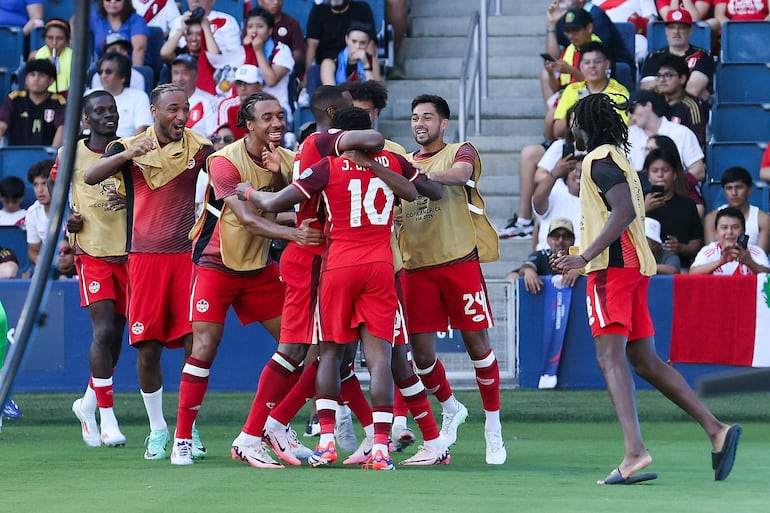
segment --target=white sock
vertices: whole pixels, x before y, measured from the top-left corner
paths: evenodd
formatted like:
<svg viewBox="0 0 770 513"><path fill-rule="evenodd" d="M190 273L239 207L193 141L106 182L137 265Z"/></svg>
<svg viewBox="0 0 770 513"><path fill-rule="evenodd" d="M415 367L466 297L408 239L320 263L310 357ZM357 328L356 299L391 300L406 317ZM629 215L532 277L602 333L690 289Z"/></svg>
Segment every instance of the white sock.
<svg viewBox="0 0 770 513"><path fill-rule="evenodd" d="M81 405L81 410L87 413L95 413L97 406L97 401L95 391L91 386L91 382L90 379L82 398Z"/></svg>
<svg viewBox="0 0 770 513"><path fill-rule="evenodd" d="M249 446L253 446L261 443L262 439L263 438L255 436L242 432L241 432L234 443L234 446L237 443L241 445Z"/></svg>
<svg viewBox="0 0 770 513"><path fill-rule="evenodd" d="M323 448L324 448L331 442L335 441L333 433L323 434L323 432L320 436L319 443L318 445Z"/></svg>
<svg viewBox="0 0 770 513"><path fill-rule="evenodd" d="M269 416L268 417L265 426L268 429L275 430L284 429L284 430L288 427L275 419Z"/></svg>
<svg viewBox="0 0 770 513"><path fill-rule="evenodd" d="M447 400L441 403L442 408L444 413L451 414L456 413L459 409L459 403L456 399L453 393Z"/></svg>
<svg viewBox="0 0 770 513"><path fill-rule="evenodd" d="M485 423L485 432L500 431L501 429L500 414L499 410L495 411L489 411L485 410L485 414L486 418Z"/></svg>
<svg viewBox="0 0 770 513"><path fill-rule="evenodd" d="M365 433L365 436L368 437L373 438L374 436L374 428L373 424L371 424L367 426L362 427Z"/></svg>
<svg viewBox="0 0 770 513"><path fill-rule="evenodd" d="M394 416L393 422L393 426L406 427L407 427L407 417L405 416Z"/></svg>
<svg viewBox="0 0 770 513"><path fill-rule="evenodd" d="M99 407L100 415L100 422L101 430L103 431L106 429L115 429L119 426L112 407L106 408Z"/></svg>
<svg viewBox="0 0 770 513"><path fill-rule="evenodd" d="M517 220L517 221L516 225L521 227L532 223L532 220L528 218L519 217Z"/></svg>
<svg viewBox="0 0 770 513"><path fill-rule="evenodd" d="M432 440L427 440L423 443L427 446L438 450L442 450L446 449L446 444L440 436Z"/></svg>
<svg viewBox="0 0 770 513"><path fill-rule="evenodd" d="M372 454L375 454L379 449L385 457L388 455L388 449L387 445L383 444L374 444L372 450Z"/></svg>
<svg viewBox="0 0 770 513"><path fill-rule="evenodd" d="M141 390L141 393L150 424L150 428L152 431L159 430L164 430L168 428L163 414L162 399L163 387L161 386L156 392L147 393Z"/></svg>

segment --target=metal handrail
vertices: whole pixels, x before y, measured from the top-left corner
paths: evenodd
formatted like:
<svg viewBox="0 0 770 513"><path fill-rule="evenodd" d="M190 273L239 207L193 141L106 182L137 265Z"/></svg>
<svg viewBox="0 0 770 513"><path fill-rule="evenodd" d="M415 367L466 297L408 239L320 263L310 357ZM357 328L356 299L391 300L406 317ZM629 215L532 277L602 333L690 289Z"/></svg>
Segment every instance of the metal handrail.
<svg viewBox="0 0 770 513"><path fill-rule="evenodd" d="M488 8L490 0L480 0L480 10L472 12L464 55L459 81L459 95L458 133L460 142L465 140L470 102L468 87L468 81L473 80L474 119L474 135L481 135L481 98L488 98L488 36ZM502 0L495 0L495 16L500 16L502 12L501 5ZM469 76L469 69L473 75Z"/></svg>

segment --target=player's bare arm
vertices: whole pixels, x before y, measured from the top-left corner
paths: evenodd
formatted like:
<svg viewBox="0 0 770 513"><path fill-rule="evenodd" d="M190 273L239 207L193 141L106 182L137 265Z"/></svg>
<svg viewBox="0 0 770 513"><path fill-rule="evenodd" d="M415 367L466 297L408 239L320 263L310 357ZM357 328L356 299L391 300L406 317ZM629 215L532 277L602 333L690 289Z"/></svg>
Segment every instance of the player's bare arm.
<svg viewBox="0 0 770 513"><path fill-rule="evenodd" d="M341 135L337 143L337 147L340 153L351 150L359 150L370 153L378 153L383 149L385 140L383 135L375 130L371 129L363 130L350 130Z"/></svg>
<svg viewBox="0 0 770 513"><path fill-rule="evenodd" d="M238 220L250 234L269 239L279 239L292 241L302 245L318 245L324 242L324 234L319 230L308 226L313 219L304 220L300 227L296 228L280 224L261 216L252 203L240 201L233 196L224 199L226 205L231 209Z"/></svg>
<svg viewBox="0 0 770 513"><path fill-rule="evenodd" d="M94 185L108 178L117 172L128 162L139 156L146 154L153 150L155 147L154 141L150 138L143 138L133 143L130 147L125 149L121 152L109 156L105 156L95 162L85 173L84 180L88 185Z"/></svg>
<svg viewBox="0 0 770 513"><path fill-rule="evenodd" d="M465 185L472 175L474 166L466 162L456 162L451 168L443 170L437 170L429 171L424 173L429 180L445 185Z"/></svg>
<svg viewBox="0 0 770 513"><path fill-rule="evenodd" d="M281 212L306 199L306 197L297 189L293 187L287 187L278 192L274 192L258 191L254 190L249 182L240 182L236 188L236 194L239 200L250 202L255 205L258 209L269 212Z"/></svg>
<svg viewBox="0 0 770 513"><path fill-rule="evenodd" d="M417 179L413 182L419 194L433 201L441 200L444 196L444 191L443 187L440 183L431 181L421 172Z"/></svg>
<svg viewBox="0 0 770 513"><path fill-rule="evenodd" d="M268 147L263 148L262 155L263 166L272 173L271 187L275 190L282 190L287 184L286 180L281 172L281 155L272 142L270 142Z"/></svg>
<svg viewBox="0 0 770 513"><path fill-rule="evenodd" d="M588 262L600 254L622 235L627 228L636 217L629 187L627 183L618 183L605 192L605 198L610 208L610 213L607 222L594 242L579 255L567 255L556 259L556 267L563 272L573 269L583 268Z"/></svg>
<svg viewBox="0 0 770 513"><path fill-rule="evenodd" d="M407 201L413 201L419 196L415 185L402 175L384 166L379 162L373 159L367 154L356 150L344 152L344 156L358 165L369 169L389 187L392 189L395 195Z"/></svg>

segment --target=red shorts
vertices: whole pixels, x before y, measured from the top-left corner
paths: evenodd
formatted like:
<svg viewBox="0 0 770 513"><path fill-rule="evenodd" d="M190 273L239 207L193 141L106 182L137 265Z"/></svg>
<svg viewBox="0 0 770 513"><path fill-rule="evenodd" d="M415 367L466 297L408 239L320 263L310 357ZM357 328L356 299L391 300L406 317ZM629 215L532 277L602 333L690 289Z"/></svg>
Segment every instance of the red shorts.
<svg viewBox="0 0 770 513"><path fill-rule="evenodd" d="M217 270L194 265L189 306L190 320L224 324L228 307L232 306L242 325L269 320L280 316L283 307L284 295L284 288L276 263L271 263L258 274L248 277L236 276Z"/></svg>
<svg viewBox="0 0 770 513"><path fill-rule="evenodd" d="M622 335L630 341L653 336L654 330L647 303L647 293L650 277L641 275L638 268L609 268L604 270L589 273L586 290L587 310L590 328L594 337L607 334Z"/></svg>
<svg viewBox="0 0 770 513"><path fill-rule="evenodd" d="M477 331L494 327L492 313L487 294L486 286L478 260L405 273L405 294L409 333L422 333L440 331L447 331L449 326L457 330Z"/></svg>
<svg viewBox="0 0 770 513"><path fill-rule="evenodd" d="M285 287L285 300L283 308L280 339L280 343L299 343L310 344L314 338L314 319L318 295L318 282L320 274L321 256L306 250L294 243L290 243L281 255L280 266L280 271Z"/></svg>
<svg viewBox="0 0 770 513"><path fill-rule="evenodd" d="M409 341L406 314L403 304L405 304L403 289L403 277L405 273L400 271L395 274L395 283L398 302L398 308L396 314L394 329L394 346L408 345Z"/></svg>
<svg viewBox="0 0 770 513"><path fill-rule="evenodd" d="M375 262L356 266L324 271L321 276L319 313L320 323L320 340L336 342L342 344L349 343L359 339L358 327L363 323L372 335L393 344L395 320L398 302L395 292L393 266L392 262Z"/></svg>
<svg viewBox="0 0 770 513"><path fill-rule="evenodd" d="M147 340L156 340L171 348L182 347L181 337L193 332L189 318L189 303L192 266L191 253L167 254L133 253L129 255L128 317L129 341L132 344Z"/></svg>
<svg viewBox="0 0 770 513"><path fill-rule="evenodd" d="M99 301L110 300L114 302L114 310L117 315L125 316L127 311L127 296L128 268L127 263L110 263L103 259L83 254L75 256L75 263L79 280L81 300L81 307L86 307Z"/></svg>

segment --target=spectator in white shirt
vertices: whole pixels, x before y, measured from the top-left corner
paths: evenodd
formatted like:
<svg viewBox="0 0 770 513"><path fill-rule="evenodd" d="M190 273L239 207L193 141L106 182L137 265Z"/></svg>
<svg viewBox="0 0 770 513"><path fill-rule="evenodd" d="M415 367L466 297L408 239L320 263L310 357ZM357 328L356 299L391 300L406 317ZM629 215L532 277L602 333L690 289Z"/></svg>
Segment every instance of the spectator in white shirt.
<svg viewBox="0 0 770 513"><path fill-rule="evenodd" d="M770 272L770 263L764 251L760 247L748 243L748 237L744 236L745 232L745 219L742 212L734 207L725 207L716 214L715 227L717 240L703 247L697 255L690 269L690 274L735 275L747 275Z"/></svg>
<svg viewBox="0 0 770 513"><path fill-rule="evenodd" d="M29 258L32 264L37 264L40 249L48 229L49 221L48 217L51 199L49 184L50 171L55 161L47 158L34 164L28 169L28 180L33 186L37 200L28 209L25 222L27 228L26 232Z"/></svg>

